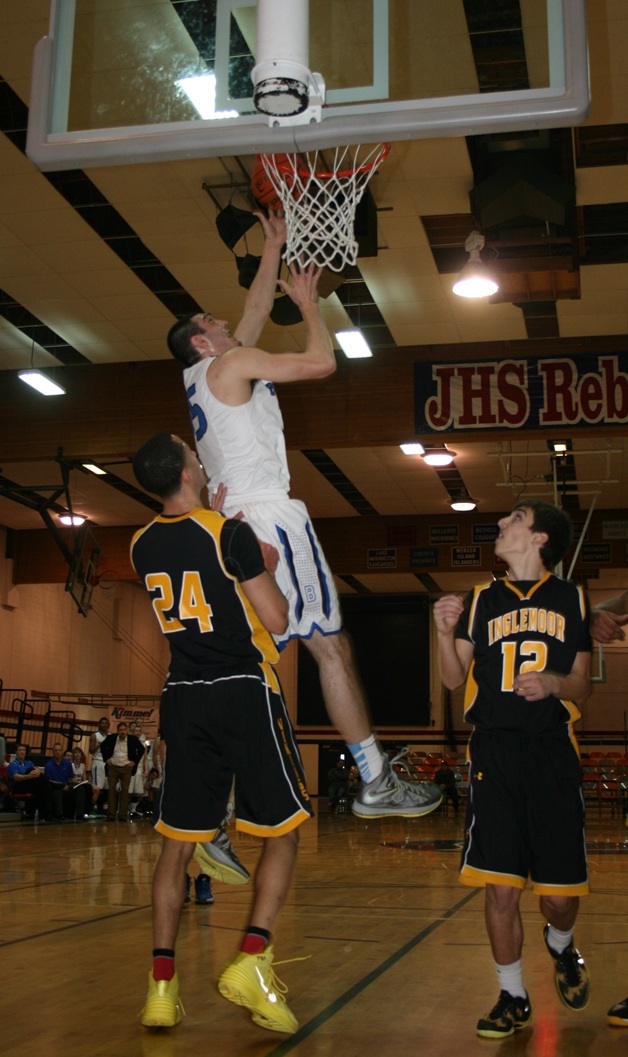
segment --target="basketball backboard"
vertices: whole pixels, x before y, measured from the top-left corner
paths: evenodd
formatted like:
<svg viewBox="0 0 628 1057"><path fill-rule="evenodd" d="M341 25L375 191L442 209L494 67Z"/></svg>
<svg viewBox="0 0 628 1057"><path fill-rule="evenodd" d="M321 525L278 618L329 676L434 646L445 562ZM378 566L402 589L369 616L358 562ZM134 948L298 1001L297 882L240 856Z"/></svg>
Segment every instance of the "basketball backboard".
<svg viewBox="0 0 628 1057"><path fill-rule="evenodd" d="M52 0L49 36L42 39L35 50L27 146L28 156L43 170L201 157L320 149L340 145L574 125L585 119L589 106L585 0L524 0L512 5L478 4L476 16L459 0L312 0L309 9L309 69L323 76L327 92L320 121L276 127L254 109L250 73L255 63L257 15L255 0ZM495 33L506 34L514 56L499 79L500 89L483 92L478 54ZM527 74L523 82L517 77L518 61Z"/></svg>

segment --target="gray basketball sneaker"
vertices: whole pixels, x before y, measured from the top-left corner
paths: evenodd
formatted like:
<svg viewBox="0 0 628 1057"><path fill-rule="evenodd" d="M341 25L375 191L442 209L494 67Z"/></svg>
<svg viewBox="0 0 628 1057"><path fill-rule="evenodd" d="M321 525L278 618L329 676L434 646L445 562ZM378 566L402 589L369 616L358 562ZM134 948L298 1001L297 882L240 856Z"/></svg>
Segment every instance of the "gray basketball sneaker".
<svg viewBox="0 0 628 1057"><path fill-rule="evenodd" d="M373 818L389 816L418 817L431 812L439 806L443 798L441 790L432 782L417 782L404 780L396 773L393 766L397 759L405 755L405 751L391 761L385 759L382 773L370 783L361 783L360 791L352 804L352 812L360 817Z"/></svg>
<svg viewBox="0 0 628 1057"><path fill-rule="evenodd" d="M205 872L215 879L230 884L241 884L250 881L250 873L237 857L225 829L219 828L212 841L196 844L194 857Z"/></svg>

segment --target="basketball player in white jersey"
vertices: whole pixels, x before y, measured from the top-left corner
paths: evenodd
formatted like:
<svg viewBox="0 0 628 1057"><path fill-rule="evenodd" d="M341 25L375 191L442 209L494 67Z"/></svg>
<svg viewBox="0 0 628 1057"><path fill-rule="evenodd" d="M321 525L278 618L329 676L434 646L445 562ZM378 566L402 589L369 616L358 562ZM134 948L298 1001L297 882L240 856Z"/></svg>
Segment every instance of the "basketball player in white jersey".
<svg viewBox="0 0 628 1057"><path fill-rule="evenodd" d="M247 295L243 317L232 335L227 322L205 312L179 321L168 333L169 351L185 366L184 379L199 457L210 480L227 488L224 512L229 518L241 511L260 539L273 544L280 554L276 580L290 604L289 625L284 635L275 636L280 651L292 638L300 638L316 660L327 711L333 724L345 739L363 778L359 793L352 806L355 813L363 817L399 816L416 817L436 809L443 797L434 784L402 782L382 750L372 730L349 638L344 630L333 578L303 503L289 497L290 483L282 421L274 383L323 379L336 371L334 349L318 308L318 272L311 266L302 270L291 268L291 282L277 280L285 231L283 217L271 212L268 217L257 213L267 238L259 269ZM299 307L306 329L306 348L301 352L268 354L255 345L270 314L277 285Z"/></svg>
<svg viewBox="0 0 628 1057"><path fill-rule="evenodd" d="M107 781L106 768L101 751L101 745L109 733L110 722L107 716L102 716L99 721L97 730L90 735L89 749L91 756L90 770L92 789L92 814L98 814L97 807L98 801L103 790L107 788Z"/></svg>

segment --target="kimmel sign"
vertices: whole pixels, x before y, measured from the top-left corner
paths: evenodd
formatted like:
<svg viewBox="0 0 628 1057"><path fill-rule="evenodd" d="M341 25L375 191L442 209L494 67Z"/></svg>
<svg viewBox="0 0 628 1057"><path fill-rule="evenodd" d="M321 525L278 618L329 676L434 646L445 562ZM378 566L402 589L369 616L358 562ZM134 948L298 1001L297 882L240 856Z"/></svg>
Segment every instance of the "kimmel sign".
<svg viewBox="0 0 628 1057"><path fill-rule="evenodd" d="M628 421L628 353L571 358L525 359L506 359L495 361L433 364L414 363L415 405L415 430L417 434L458 430L540 428L571 426L576 428L601 423L607 425L625 425Z"/></svg>

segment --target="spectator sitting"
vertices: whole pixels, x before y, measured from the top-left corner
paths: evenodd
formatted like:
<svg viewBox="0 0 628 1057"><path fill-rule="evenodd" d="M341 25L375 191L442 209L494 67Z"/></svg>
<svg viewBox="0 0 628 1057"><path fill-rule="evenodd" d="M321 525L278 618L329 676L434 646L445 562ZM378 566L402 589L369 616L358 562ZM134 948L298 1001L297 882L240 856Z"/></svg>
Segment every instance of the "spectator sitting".
<svg viewBox="0 0 628 1057"><path fill-rule="evenodd" d="M79 747L75 747L72 752L72 766L75 783L75 788L81 784L86 783L85 787L86 791L83 795L87 801L88 798L91 803L92 793L92 787L87 776L84 752Z"/></svg>
<svg viewBox="0 0 628 1057"><path fill-rule="evenodd" d="M91 797L90 787L75 777L72 763L65 757L60 742L52 745L52 758L47 761L45 767L45 775L52 789L52 808L53 820L62 821L64 817L70 819L77 818L82 819L88 816Z"/></svg>
<svg viewBox="0 0 628 1057"><path fill-rule="evenodd" d="M51 790L42 770L31 761L26 759L27 745L21 744L16 747L16 756L9 764L7 768L7 780L10 791L18 800L21 793L34 796L34 806L33 813L37 811L41 820L50 821L52 811Z"/></svg>
<svg viewBox="0 0 628 1057"><path fill-rule="evenodd" d="M458 813L459 803L459 799L455 774L449 765L443 762L435 773L434 780L435 784L439 786L445 797L449 797L452 801L454 813Z"/></svg>
<svg viewBox="0 0 628 1057"><path fill-rule="evenodd" d="M87 780L86 776L85 761L84 755L80 747L76 747L71 751L70 756L75 779L82 782ZM63 755L68 757L68 752Z"/></svg>
<svg viewBox="0 0 628 1057"><path fill-rule="evenodd" d="M9 799L10 792L6 775L7 767L3 760L0 764L0 811L10 810Z"/></svg>

